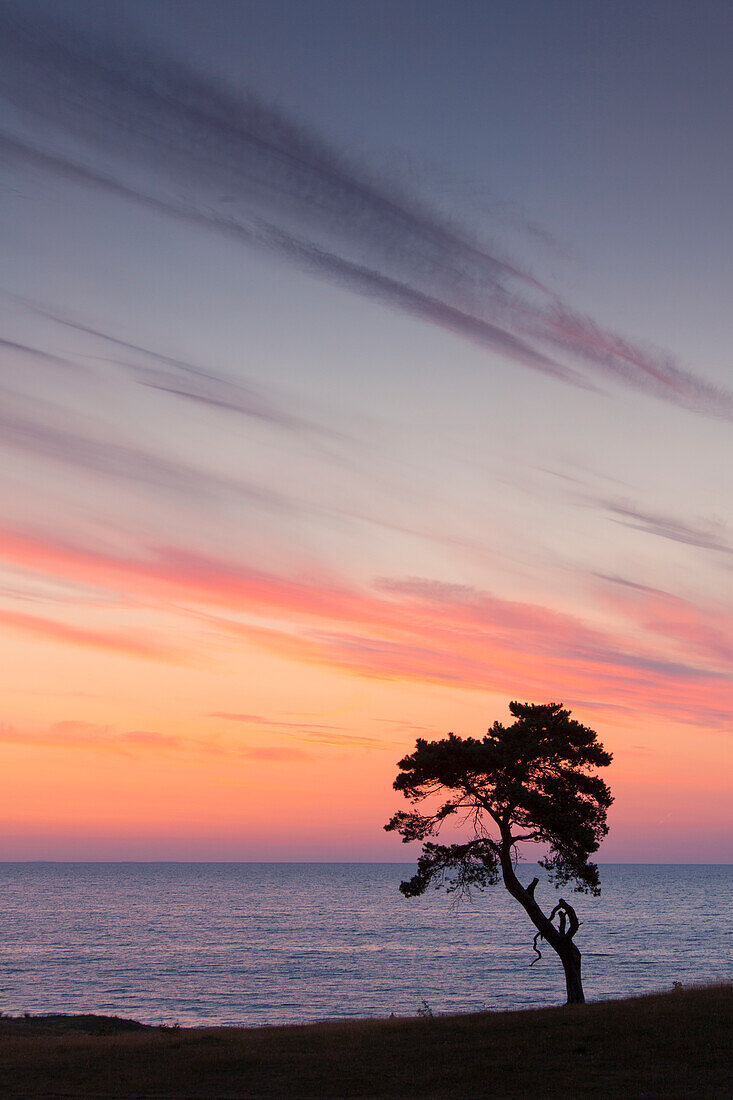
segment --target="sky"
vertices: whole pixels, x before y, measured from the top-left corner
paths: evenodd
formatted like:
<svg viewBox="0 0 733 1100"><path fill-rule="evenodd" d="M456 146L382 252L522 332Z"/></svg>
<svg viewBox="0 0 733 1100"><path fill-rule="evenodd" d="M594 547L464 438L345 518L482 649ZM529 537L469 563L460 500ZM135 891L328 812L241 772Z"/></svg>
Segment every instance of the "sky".
<svg viewBox="0 0 733 1100"><path fill-rule="evenodd" d="M730 862L733 645L731 134L733 11L727 2L371 0L238 0L0 0L0 464L0 673L2 681L0 859L409 860L417 854L381 828L399 804L391 782L417 737L481 736L513 700L564 703L615 755L606 777L615 796L600 862Z"/></svg>

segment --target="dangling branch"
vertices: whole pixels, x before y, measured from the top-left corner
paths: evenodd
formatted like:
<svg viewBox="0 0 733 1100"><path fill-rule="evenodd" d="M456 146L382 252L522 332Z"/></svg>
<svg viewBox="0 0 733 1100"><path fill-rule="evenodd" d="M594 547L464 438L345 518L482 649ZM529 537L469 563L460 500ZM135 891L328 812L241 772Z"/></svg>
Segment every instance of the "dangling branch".
<svg viewBox="0 0 733 1100"><path fill-rule="evenodd" d="M530 967L531 967L542 958L542 954L539 949L537 945L539 940L543 939L541 932L537 932L534 938L533 943L533 948L536 953L537 957L530 962Z"/></svg>

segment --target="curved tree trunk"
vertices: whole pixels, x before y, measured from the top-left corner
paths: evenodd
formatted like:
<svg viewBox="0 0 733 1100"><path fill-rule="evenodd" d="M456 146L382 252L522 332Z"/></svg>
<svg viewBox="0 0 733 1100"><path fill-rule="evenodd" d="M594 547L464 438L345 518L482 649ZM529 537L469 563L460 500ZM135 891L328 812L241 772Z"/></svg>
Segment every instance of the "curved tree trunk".
<svg viewBox="0 0 733 1100"><path fill-rule="evenodd" d="M572 940L579 927L579 921L573 907L563 899L559 901L548 918L534 898L534 892L538 882L537 877L526 887L522 886L515 873L511 858L511 846L506 840L500 853L502 875L506 889L524 908L541 937L550 945L560 958L564 969L568 1004L585 1003L581 974L581 953ZM552 923L555 914L559 914L559 928Z"/></svg>

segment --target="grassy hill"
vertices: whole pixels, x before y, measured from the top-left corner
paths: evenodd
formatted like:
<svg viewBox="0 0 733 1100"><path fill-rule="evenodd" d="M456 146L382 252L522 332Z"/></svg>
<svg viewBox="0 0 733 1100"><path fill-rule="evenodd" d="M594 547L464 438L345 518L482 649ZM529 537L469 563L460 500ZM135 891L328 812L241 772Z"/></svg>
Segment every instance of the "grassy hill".
<svg viewBox="0 0 733 1100"><path fill-rule="evenodd" d="M0 1097L157 1098L313 1098L435 1099L561 1097L565 1098L733 1097L730 1051L733 986L709 986L619 1001L539 1010L444 1017L332 1022L293 1027L190 1029L145 1028L130 1022L97 1017L0 1018Z"/></svg>

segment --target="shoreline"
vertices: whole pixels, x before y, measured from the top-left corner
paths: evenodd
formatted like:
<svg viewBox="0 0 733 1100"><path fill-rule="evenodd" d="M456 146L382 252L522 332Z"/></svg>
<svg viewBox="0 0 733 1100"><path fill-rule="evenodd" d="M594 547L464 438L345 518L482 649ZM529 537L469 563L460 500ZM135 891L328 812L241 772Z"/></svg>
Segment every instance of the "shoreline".
<svg viewBox="0 0 733 1100"><path fill-rule="evenodd" d="M214 1032L218 1031L257 1032L267 1029L275 1031L331 1025L356 1025L427 1019L438 1020L471 1019L550 1012L570 1007L559 1003L551 1005L537 1005L509 1008L495 1008L472 1012L439 1012L427 1007L427 1012L398 1013L364 1016L336 1016L311 1019L254 1023L237 1022L217 1023L171 1023L149 1022L132 1017L93 1012L24 1012L16 1014L0 1011L0 1038L17 1028L18 1034L62 1033L110 1034L121 1032ZM588 999L584 1007L617 1004L631 1004L656 998L704 991L729 990L733 997L733 982L715 978L685 985L674 983L670 988L641 992L633 996Z"/></svg>

